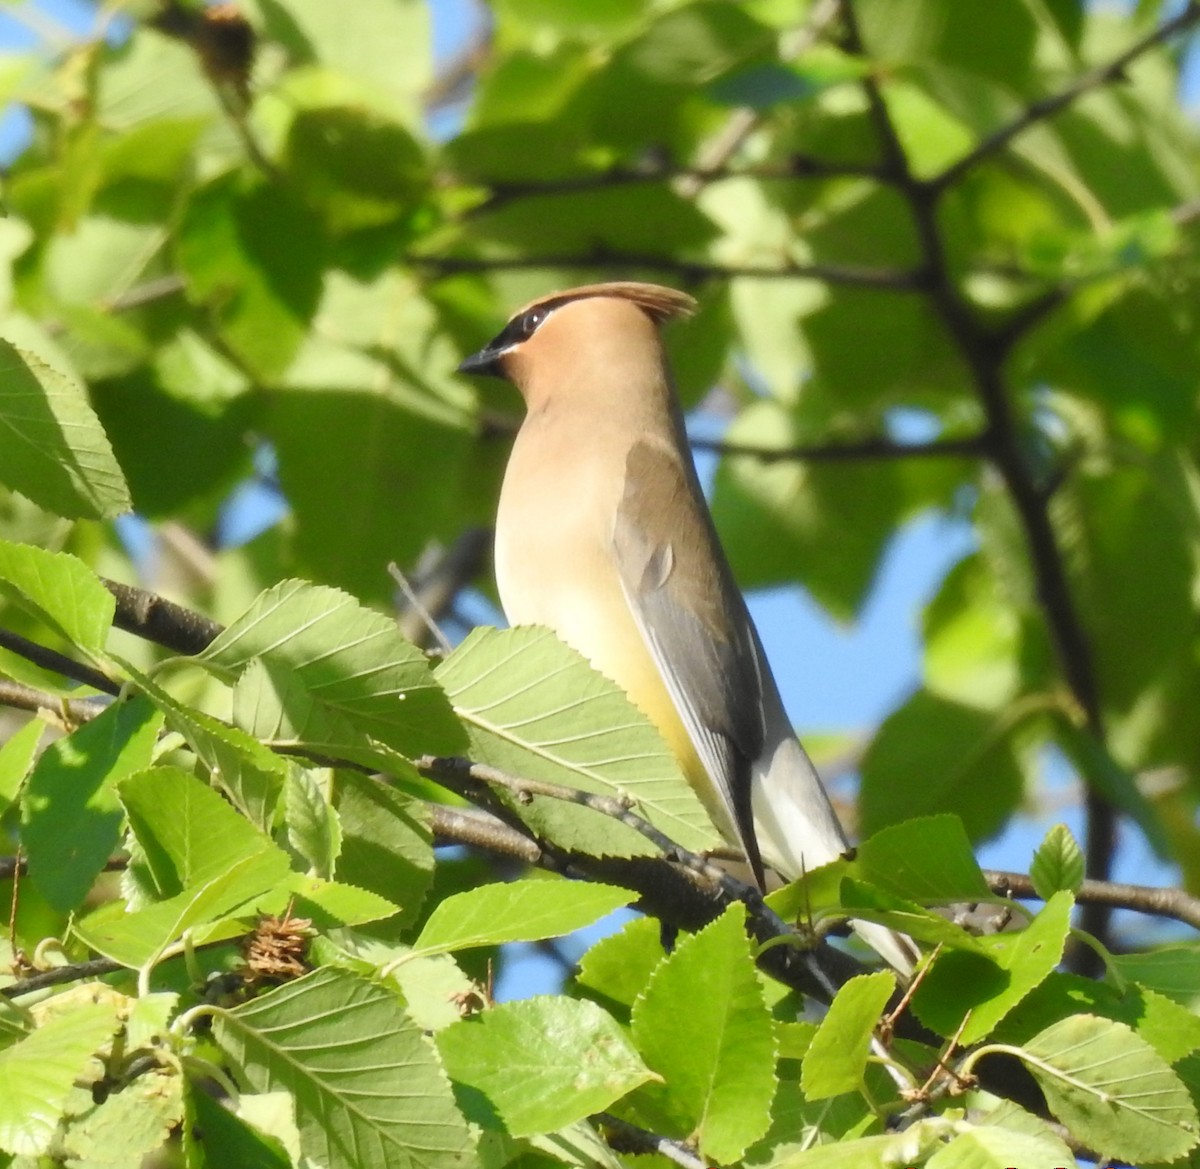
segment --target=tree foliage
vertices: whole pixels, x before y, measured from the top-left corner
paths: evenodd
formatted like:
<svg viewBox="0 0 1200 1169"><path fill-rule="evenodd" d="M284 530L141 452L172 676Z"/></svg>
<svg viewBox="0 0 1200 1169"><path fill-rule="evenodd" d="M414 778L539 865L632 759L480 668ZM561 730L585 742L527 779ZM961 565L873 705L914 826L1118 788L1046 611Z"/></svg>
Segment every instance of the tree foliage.
<svg viewBox="0 0 1200 1169"><path fill-rule="evenodd" d="M1200 6L1145 0L1120 12L1056 0L495 0L453 55L434 65L431 6L417 0L246 0L242 8L143 0L97 11L97 29L5 57L0 86L31 112L31 140L6 173L0 236L0 810L7 931L0 1001L0 1164L377 1167L701 1166L1067 1166L1079 1151L1138 1165L1200 1164L1200 947L1191 934L1113 929L1114 905L1200 927L1197 380L1200 133L1179 106L1181 64ZM713 511L743 586L798 585L839 620L860 614L892 537L916 515L968 521L975 539L924 610L922 684L882 722L858 764L860 849L764 900L705 859L717 836L660 739L623 695L542 629L478 629L431 658L425 613L456 622L456 598L475 583L517 402L509 390L466 385L453 370L520 301L604 277L663 279L697 295L698 319L669 337L684 399L731 417L716 451ZM1023 875L982 874L971 852L1035 793L1047 753L1068 759L1086 796L1087 840L1052 830ZM632 903L648 912L589 948L560 994L495 1004L490 974L510 943L555 940ZM910 994L812 936L849 915L904 929L929 955ZM1118 825L1139 833L1181 872L1178 890L1110 884ZM980 928L963 903L993 904L1015 929ZM802 991L831 1001L820 1017L803 1014Z"/></svg>

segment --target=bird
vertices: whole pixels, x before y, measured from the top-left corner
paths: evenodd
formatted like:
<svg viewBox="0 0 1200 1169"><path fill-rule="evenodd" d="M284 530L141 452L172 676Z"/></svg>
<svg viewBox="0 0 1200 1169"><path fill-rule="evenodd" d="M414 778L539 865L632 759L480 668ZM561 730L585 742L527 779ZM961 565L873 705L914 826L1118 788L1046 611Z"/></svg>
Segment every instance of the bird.
<svg viewBox="0 0 1200 1169"><path fill-rule="evenodd" d="M485 347L460 363L459 373L499 377L517 386L526 408L504 472L495 525L494 566L501 606L510 625L545 625L621 688L659 730L722 837L744 854L761 888L767 867L790 881L846 853L850 845L821 780L795 733L746 604L720 543L688 446L682 411L660 333L665 322L694 314L696 301L684 292L654 284L628 281L593 284L548 294L520 308ZM875 923L854 922L854 929L903 976L912 972L916 952L910 940Z"/></svg>

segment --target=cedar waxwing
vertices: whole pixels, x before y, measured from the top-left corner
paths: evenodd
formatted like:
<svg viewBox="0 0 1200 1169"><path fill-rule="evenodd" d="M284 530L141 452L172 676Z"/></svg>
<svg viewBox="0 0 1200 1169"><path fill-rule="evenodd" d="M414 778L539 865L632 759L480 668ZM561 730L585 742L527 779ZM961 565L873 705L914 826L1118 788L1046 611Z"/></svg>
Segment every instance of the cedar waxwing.
<svg viewBox="0 0 1200 1169"><path fill-rule="evenodd" d="M496 375L516 384L528 408L506 468L496 524L495 567L500 599L510 624L544 624L620 686L660 730L723 837L744 852L761 885L764 864L791 880L840 856L849 846L823 786L789 721L752 621L721 548L689 453L683 422L659 333L660 324L695 310L692 298L671 288L624 282L587 286L546 296L519 310L488 346L462 363L460 372ZM899 971L911 972L914 954L910 941L876 924L856 923L856 930Z"/></svg>

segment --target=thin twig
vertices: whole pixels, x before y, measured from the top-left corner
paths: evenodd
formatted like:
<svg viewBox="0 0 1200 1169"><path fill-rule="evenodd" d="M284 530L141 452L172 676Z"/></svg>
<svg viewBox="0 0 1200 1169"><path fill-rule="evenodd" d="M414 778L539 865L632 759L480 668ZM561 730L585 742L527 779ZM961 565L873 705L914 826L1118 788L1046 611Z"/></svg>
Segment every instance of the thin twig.
<svg viewBox="0 0 1200 1169"><path fill-rule="evenodd" d="M9 879L18 875L23 876L27 874L28 868L28 859L22 855L15 856L0 856L0 879ZM121 857L114 857L106 861L102 871L107 872L123 872L128 866L128 859Z"/></svg>
<svg viewBox="0 0 1200 1169"><path fill-rule="evenodd" d="M181 294L187 288L183 277L177 274L171 274L151 279L129 288L122 292L102 299L96 306L103 312L116 313L128 311Z"/></svg>
<svg viewBox="0 0 1200 1169"><path fill-rule="evenodd" d="M565 268L610 270L643 269L668 273L683 281L698 283L710 279L810 280L838 286L891 291L919 291L922 285L921 274L902 270L868 268L848 265L822 264L728 265L669 256L627 252L602 248L583 253L494 256L490 257L410 255L403 261L414 267L425 269L441 277L464 273Z"/></svg>
<svg viewBox="0 0 1200 1169"><path fill-rule="evenodd" d="M747 457L768 464L791 461L818 463L829 463L937 457L980 457L986 453L988 441L985 433L957 438L939 439L915 443L903 443L887 437L875 436L846 443L806 444L781 448L771 448L720 440L693 438L689 442L693 450L733 457Z"/></svg>
<svg viewBox="0 0 1200 1169"><path fill-rule="evenodd" d="M718 132L701 146L697 160L699 172L725 167L765 119L764 111L748 106L735 111ZM841 0L817 0L810 9L806 20L802 26L789 36L781 47L780 58L784 62L795 60L815 44L839 14ZM686 198L693 198L699 193L702 183L686 178L677 187L678 193Z"/></svg>
<svg viewBox="0 0 1200 1169"><path fill-rule="evenodd" d="M114 624L119 628L181 654L194 655L201 653L222 631L222 625L197 612L174 603L155 593L108 579L101 580L117 602Z"/></svg>
<svg viewBox="0 0 1200 1169"><path fill-rule="evenodd" d="M603 1126L610 1134L608 1142L615 1151L631 1153L656 1153L684 1169L708 1169L708 1163L697 1155L691 1148L681 1142L652 1133L608 1113L599 1113L592 1117L593 1121Z"/></svg>
<svg viewBox="0 0 1200 1169"><path fill-rule="evenodd" d="M1173 38L1200 20L1200 0L1191 0L1178 14L1162 23L1110 60L1086 72L1062 90L1030 104L1013 120L984 139L974 148L935 176L928 184L934 191L941 191L952 185L982 161L998 152L1029 127L1048 119L1090 92L1124 78L1128 66L1151 49Z"/></svg>
<svg viewBox="0 0 1200 1169"><path fill-rule="evenodd" d="M1200 899L1179 888L1167 888L1089 879L1083 882L1074 895L1078 903L1098 904L1176 920L1200 930ZM986 869L983 876L993 891L1003 896L1026 900L1042 900L1029 876L1021 873Z"/></svg>
<svg viewBox="0 0 1200 1169"><path fill-rule="evenodd" d="M443 804L428 802L424 805L432 833L439 843L450 843L475 847L491 854L531 865L541 865L544 850L531 837L518 831L492 814L477 808L453 808Z"/></svg>
<svg viewBox="0 0 1200 1169"><path fill-rule="evenodd" d="M65 716L64 721L77 726L94 718L108 706L108 700L99 698L69 699L16 682L0 679L0 706L37 713L43 711L49 711L61 717Z"/></svg>
<svg viewBox="0 0 1200 1169"><path fill-rule="evenodd" d="M51 671L115 697L120 693L120 686L107 676L94 668L7 630L0 628L0 648L4 648L41 668Z"/></svg>
<svg viewBox="0 0 1200 1169"><path fill-rule="evenodd" d="M427 647L429 638L441 620L451 613L459 594L481 574L488 560L492 545L492 530L485 527L470 527L462 532L448 547L436 546L422 556L413 572L405 580L408 604L399 608L398 623L403 634L416 644ZM442 648L449 651L449 644L441 637Z"/></svg>
<svg viewBox="0 0 1200 1169"><path fill-rule="evenodd" d="M701 166L652 165L633 167L617 166L602 171L566 176L555 179L520 181L494 181L487 184L489 195L465 214L467 218L474 217L516 200L605 190L614 188L688 183L697 190L730 179L750 179L761 182L829 179L834 178L866 178L885 183L887 177L876 164L833 161L795 151L782 162L735 168L724 163Z"/></svg>
<svg viewBox="0 0 1200 1169"><path fill-rule="evenodd" d="M121 970L123 965L108 958L99 958L64 966L50 969L13 982L0 988L0 997L12 999L64 983L99 977Z"/></svg>

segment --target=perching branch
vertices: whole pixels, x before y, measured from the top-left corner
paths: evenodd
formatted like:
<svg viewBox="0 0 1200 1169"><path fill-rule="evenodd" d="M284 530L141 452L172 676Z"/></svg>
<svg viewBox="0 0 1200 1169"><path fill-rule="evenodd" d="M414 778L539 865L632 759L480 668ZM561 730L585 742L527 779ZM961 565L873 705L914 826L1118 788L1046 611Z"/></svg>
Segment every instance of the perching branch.
<svg viewBox="0 0 1200 1169"><path fill-rule="evenodd" d="M1130 910L1176 920L1200 930L1200 899L1180 889L1156 887L1107 881L1085 880L1075 895L1077 902ZM984 870L984 877L993 891L1000 895L1020 899L1041 900L1028 875L1008 871Z"/></svg>
<svg viewBox="0 0 1200 1169"><path fill-rule="evenodd" d="M797 944L770 948L761 957L761 966L781 982L827 1002L843 983L863 969L854 959L828 945L813 945L813 939L786 923L764 903L760 890L731 876L707 858L684 849L631 811L627 801L556 784L519 777L467 759L426 756L413 762L420 773L476 803L488 800L491 789L503 790L519 801L538 796L577 804L624 823L657 846L662 856L612 859L570 853L538 840L539 855L529 863L575 878L610 881L638 892L642 909L658 919L681 928L699 928L728 905L739 901L746 906L749 927L760 943L786 936ZM506 806L492 802L491 809L518 836L527 832ZM504 841L507 856L510 839Z"/></svg>
<svg viewBox="0 0 1200 1169"><path fill-rule="evenodd" d="M1000 151L1028 128L1050 118L1088 93L1124 78L1126 69L1138 58L1155 47L1170 40L1200 21L1200 0L1191 0L1181 11L1155 28L1110 60L1084 73L1071 84L1056 93L1031 103L1013 120L984 139L970 151L929 181L928 185L934 192L941 192L955 183L981 162Z"/></svg>

